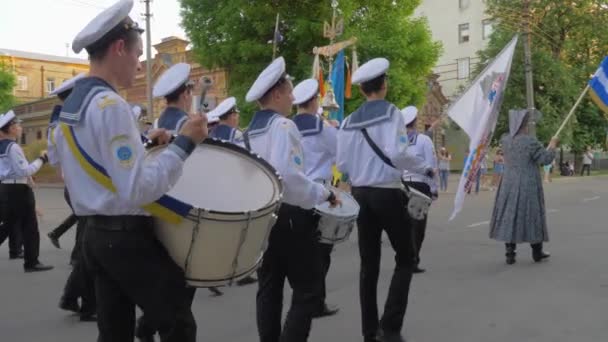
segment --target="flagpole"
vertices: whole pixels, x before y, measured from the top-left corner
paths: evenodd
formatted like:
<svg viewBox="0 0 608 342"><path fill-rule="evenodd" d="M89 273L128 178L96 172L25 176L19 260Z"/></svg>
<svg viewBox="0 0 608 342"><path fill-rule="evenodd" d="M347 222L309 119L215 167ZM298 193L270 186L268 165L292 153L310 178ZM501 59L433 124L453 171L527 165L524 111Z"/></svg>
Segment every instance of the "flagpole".
<svg viewBox="0 0 608 342"><path fill-rule="evenodd" d="M277 13L276 20L275 28L273 36L273 60L277 59L276 58L277 42L277 35L279 23L279 13Z"/></svg>
<svg viewBox="0 0 608 342"><path fill-rule="evenodd" d="M579 97L567 116L553 137L554 139L557 138L575 111L590 88L590 87L589 83L587 85Z"/></svg>

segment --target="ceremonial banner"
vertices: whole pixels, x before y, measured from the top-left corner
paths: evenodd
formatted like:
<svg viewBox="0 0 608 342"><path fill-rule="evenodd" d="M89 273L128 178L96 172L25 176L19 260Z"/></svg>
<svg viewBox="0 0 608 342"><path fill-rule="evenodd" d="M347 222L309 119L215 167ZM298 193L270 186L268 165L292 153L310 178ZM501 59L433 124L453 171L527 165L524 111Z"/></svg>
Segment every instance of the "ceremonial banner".
<svg viewBox="0 0 608 342"><path fill-rule="evenodd" d="M447 112L448 116L462 128L470 138L469 151L465 161L462 175L458 187L454 203L454 209L450 221L462 210L466 193L470 193L471 187L475 184L476 176L480 169L481 163L487 152L496 124L505 89L509 76L513 56L518 39L517 35L495 58L474 81L458 100L451 105Z"/></svg>

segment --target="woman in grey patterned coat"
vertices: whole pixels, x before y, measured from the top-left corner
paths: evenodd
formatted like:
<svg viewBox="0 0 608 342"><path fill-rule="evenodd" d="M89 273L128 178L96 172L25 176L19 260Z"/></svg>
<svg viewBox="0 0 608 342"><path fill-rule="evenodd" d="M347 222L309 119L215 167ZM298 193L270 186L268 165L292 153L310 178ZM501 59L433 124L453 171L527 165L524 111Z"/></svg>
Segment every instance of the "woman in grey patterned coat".
<svg viewBox="0 0 608 342"><path fill-rule="evenodd" d="M530 243L532 248L532 254L534 262L538 262L550 256L543 251L543 242L547 242L548 238L542 178L540 172L539 166L551 163L555 157L555 148L557 144L557 139L552 139L547 151L536 138L528 135L526 111L510 111L509 116L509 134L504 136L501 140L505 163L504 175L498 189L490 227L490 238L500 241L505 242L507 264L515 264L516 244L521 243Z"/></svg>

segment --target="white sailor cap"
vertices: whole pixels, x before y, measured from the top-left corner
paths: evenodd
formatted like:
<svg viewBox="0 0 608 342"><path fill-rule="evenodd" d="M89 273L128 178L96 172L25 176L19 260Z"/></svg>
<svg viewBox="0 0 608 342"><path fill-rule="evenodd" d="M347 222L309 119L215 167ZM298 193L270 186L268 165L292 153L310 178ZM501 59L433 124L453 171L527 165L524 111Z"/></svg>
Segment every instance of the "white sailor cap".
<svg viewBox="0 0 608 342"><path fill-rule="evenodd" d="M155 84L153 90L153 97L163 97L171 94L183 85L188 83L191 69L190 65L186 63L177 63L164 72L159 78Z"/></svg>
<svg viewBox="0 0 608 342"><path fill-rule="evenodd" d="M386 73L390 65L390 63L387 59L383 58L376 58L371 60L364 64L356 70L352 77L352 84L360 84L374 79Z"/></svg>
<svg viewBox="0 0 608 342"><path fill-rule="evenodd" d="M136 30L139 32L143 32L133 20L129 18L129 14L133 6L133 0L121 0L116 3L99 14L80 31L73 41L72 48L75 53L80 53L85 48L93 48L101 45L106 42L119 36L130 30Z"/></svg>
<svg viewBox="0 0 608 342"><path fill-rule="evenodd" d="M229 97L223 101L213 110L207 113L208 122L213 123L219 121L221 116L228 113L232 110L238 112L238 109L236 107L236 97Z"/></svg>
<svg viewBox="0 0 608 342"><path fill-rule="evenodd" d="M279 80L285 73L286 69L285 61L283 57L278 57L267 67L263 70L254 83L251 87L246 95L246 102L253 102L258 100L264 96Z"/></svg>
<svg viewBox="0 0 608 342"><path fill-rule="evenodd" d="M404 124L407 125L414 121L417 118L418 110L415 106L407 106L401 110L402 115L404 120Z"/></svg>
<svg viewBox="0 0 608 342"><path fill-rule="evenodd" d="M5 127L8 124L14 121L19 122L21 121L17 119L16 116L12 110L11 110L6 113L1 115L0 116L0 129Z"/></svg>
<svg viewBox="0 0 608 342"><path fill-rule="evenodd" d="M87 73L80 73L74 77L65 81L58 87L51 92L50 91L49 96L52 96L57 95L72 89L75 85L76 82L80 79L85 77Z"/></svg>
<svg viewBox="0 0 608 342"><path fill-rule="evenodd" d="M292 93L294 98L293 104L298 105L302 104L310 100L318 94L319 89L319 85L317 79L308 79L301 82L294 88Z"/></svg>

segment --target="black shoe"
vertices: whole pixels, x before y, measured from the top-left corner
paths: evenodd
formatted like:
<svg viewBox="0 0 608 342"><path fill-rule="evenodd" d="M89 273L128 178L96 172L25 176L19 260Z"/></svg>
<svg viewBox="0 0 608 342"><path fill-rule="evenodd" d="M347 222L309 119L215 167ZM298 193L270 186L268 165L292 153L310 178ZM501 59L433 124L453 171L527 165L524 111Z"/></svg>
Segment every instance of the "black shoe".
<svg viewBox="0 0 608 342"><path fill-rule="evenodd" d="M506 255L505 253L506 259L506 263L509 265L511 265L515 263L516 261L515 256L516 258L516 244L512 243L507 243L505 244L506 250Z"/></svg>
<svg viewBox="0 0 608 342"><path fill-rule="evenodd" d="M45 265L39 262L37 264L32 266L26 267L24 267L24 271L27 273L35 272L46 271L53 269L54 267L49 265Z"/></svg>
<svg viewBox="0 0 608 342"><path fill-rule="evenodd" d="M533 254L533 260L538 263L545 259L550 257L550 254L543 251L538 252L534 253Z"/></svg>
<svg viewBox="0 0 608 342"><path fill-rule="evenodd" d="M423 273L427 272L426 271L426 269L423 269L421 268L417 265L413 267L412 273L416 274Z"/></svg>
<svg viewBox="0 0 608 342"><path fill-rule="evenodd" d="M224 293L215 287L210 287L208 288L210 292L212 292L214 297L220 296L224 295L222 294Z"/></svg>
<svg viewBox="0 0 608 342"><path fill-rule="evenodd" d="M9 257L10 260L20 259L24 259L24 252L22 251L17 254L10 254Z"/></svg>
<svg viewBox="0 0 608 342"><path fill-rule="evenodd" d="M66 311L70 311L76 313L80 313L80 307L78 303L77 299L70 300L62 298L59 304L59 308Z"/></svg>
<svg viewBox="0 0 608 342"><path fill-rule="evenodd" d="M155 338L152 334L151 336L147 336L137 337L138 342L155 342Z"/></svg>
<svg viewBox="0 0 608 342"><path fill-rule="evenodd" d="M59 238L54 235L53 232L49 232L47 235L54 247L61 249L59 242Z"/></svg>
<svg viewBox="0 0 608 342"><path fill-rule="evenodd" d="M237 281L236 284L238 286L243 286L255 283L257 282L257 279L256 279L251 276L248 276L244 278Z"/></svg>
<svg viewBox="0 0 608 342"><path fill-rule="evenodd" d="M321 309L315 312L312 317L315 318L327 317L332 316L338 313L339 312L339 308L333 305L324 304Z"/></svg>
<svg viewBox="0 0 608 342"><path fill-rule="evenodd" d="M550 254L543 251L543 244L541 243L531 244L532 250L532 256L534 261L538 263L545 259L550 257Z"/></svg>

